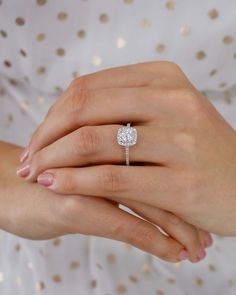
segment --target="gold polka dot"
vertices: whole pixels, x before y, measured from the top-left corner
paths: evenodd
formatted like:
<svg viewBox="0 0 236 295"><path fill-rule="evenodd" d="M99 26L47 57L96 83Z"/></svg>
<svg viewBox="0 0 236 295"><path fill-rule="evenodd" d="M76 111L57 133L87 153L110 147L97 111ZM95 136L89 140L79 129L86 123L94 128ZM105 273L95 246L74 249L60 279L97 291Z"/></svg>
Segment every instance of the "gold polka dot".
<svg viewBox="0 0 236 295"><path fill-rule="evenodd" d="M11 124L12 124L13 120L14 119L12 114L8 113L9 114L6 114L5 118L4 122L5 120L4 125L4 126L8 128Z"/></svg>
<svg viewBox="0 0 236 295"><path fill-rule="evenodd" d="M101 57L99 56L93 56L92 59L91 63L93 64L91 65L97 66L101 65L102 61Z"/></svg>
<svg viewBox="0 0 236 295"><path fill-rule="evenodd" d="M160 45L159 43L156 47L156 52L159 53L163 53L165 51L166 47L166 45L162 43Z"/></svg>
<svg viewBox="0 0 236 295"><path fill-rule="evenodd" d="M235 60L236 58L236 53L234 53L234 55L233 56Z"/></svg>
<svg viewBox="0 0 236 295"><path fill-rule="evenodd" d="M226 90L225 92L224 90L224 99L227 104L231 104L232 102L231 95L230 91Z"/></svg>
<svg viewBox="0 0 236 295"><path fill-rule="evenodd" d="M175 262L177 263L173 263L173 267L176 268L180 268L181 266L181 262Z"/></svg>
<svg viewBox="0 0 236 295"><path fill-rule="evenodd" d="M110 263L115 263L116 261L116 256L114 254L111 254L107 255L107 261Z"/></svg>
<svg viewBox="0 0 236 295"><path fill-rule="evenodd" d="M203 60L206 56L206 53L203 51L198 51L196 54L196 58L199 60Z"/></svg>
<svg viewBox="0 0 236 295"><path fill-rule="evenodd" d="M198 286L202 286L203 285L203 281L200 277L196 277L194 280L195 285Z"/></svg>
<svg viewBox="0 0 236 295"><path fill-rule="evenodd" d="M150 28L152 24L151 21L145 18L141 20L140 23L141 27L146 28Z"/></svg>
<svg viewBox="0 0 236 295"><path fill-rule="evenodd" d="M39 6L42 6L46 4L47 0L38 0L36 1Z"/></svg>
<svg viewBox="0 0 236 295"><path fill-rule="evenodd" d="M56 274L52 276L52 280L56 283L60 283L62 280L61 276L58 274Z"/></svg>
<svg viewBox="0 0 236 295"><path fill-rule="evenodd" d="M117 293L123 294L126 293L127 289L127 288L124 284L120 284L116 286L116 289Z"/></svg>
<svg viewBox="0 0 236 295"><path fill-rule="evenodd" d="M63 21L67 19L67 13L63 11L59 12L57 16L58 20Z"/></svg>
<svg viewBox="0 0 236 295"><path fill-rule="evenodd" d="M126 43L126 40L124 38L120 37L119 38L118 37L116 41L116 45L118 48L122 48L125 47Z"/></svg>
<svg viewBox="0 0 236 295"><path fill-rule="evenodd" d="M175 278L168 278L167 281L169 284L175 284L176 282Z"/></svg>
<svg viewBox="0 0 236 295"><path fill-rule="evenodd" d="M17 25L22 26L25 24L25 20L21 17L17 17L15 21Z"/></svg>
<svg viewBox="0 0 236 295"><path fill-rule="evenodd" d="M72 74L73 79L74 78L78 78L80 76L80 72L78 71L74 71Z"/></svg>
<svg viewBox="0 0 236 295"><path fill-rule="evenodd" d="M59 48L56 50L56 54L61 57L65 55L65 50L63 48Z"/></svg>
<svg viewBox="0 0 236 295"><path fill-rule="evenodd" d="M27 266L29 269L33 269L33 264L30 260L27 264Z"/></svg>
<svg viewBox="0 0 236 295"><path fill-rule="evenodd" d="M0 35L5 38L7 37L7 32L3 30L0 30Z"/></svg>
<svg viewBox="0 0 236 295"><path fill-rule="evenodd" d="M45 40L46 36L46 34L44 33L39 33L36 37L37 41L41 42L41 41Z"/></svg>
<svg viewBox="0 0 236 295"><path fill-rule="evenodd" d="M22 280L20 276L16 276L15 281L18 286L20 286L22 284Z"/></svg>
<svg viewBox="0 0 236 295"><path fill-rule="evenodd" d="M123 242L123 244L127 251L128 250L133 250L133 246L127 243Z"/></svg>
<svg viewBox="0 0 236 295"><path fill-rule="evenodd" d="M103 23L107 23L109 20L109 16L105 13L104 13L99 16L99 20Z"/></svg>
<svg viewBox="0 0 236 295"><path fill-rule="evenodd" d="M217 69L213 69L209 72L209 76L215 76L213 75L217 74L218 70Z"/></svg>
<svg viewBox="0 0 236 295"><path fill-rule="evenodd" d="M156 291L156 294L159 295L165 295L164 291L163 291L159 289Z"/></svg>
<svg viewBox="0 0 236 295"><path fill-rule="evenodd" d="M222 82L220 83L219 83L218 87L221 88L225 88L227 86L227 82Z"/></svg>
<svg viewBox="0 0 236 295"><path fill-rule="evenodd" d="M218 18L219 14L217 9L211 9L208 13L208 15L210 19L214 19Z"/></svg>
<svg viewBox="0 0 236 295"><path fill-rule="evenodd" d="M55 88L56 92L58 92L60 95L63 91L63 90L60 86L56 86Z"/></svg>
<svg viewBox="0 0 236 295"><path fill-rule="evenodd" d="M126 4L131 4L135 1L133 0L124 0L122 1Z"/></svg>
<svg viewBox="0 0 236 295"><path fill-rule="evenodd" d="M59 246L61 243L61 239L59 238L55 238L54 240L53 238L52 244L55 246Z"/></svg>
<svg viewBox="0 0 236 295"><path fill-rule="evenodd" d="M16 244L15 247L15 251L18 252L19 252L21 248L20 244Z"/></svg>
<svg viewBox="0 0 236 295"><path fill-rule="evenodd" d="M40 105L42 105L46 102L46 98L43 96L39 96L38 95L37 100Z"/></svg>
<svg viewBox="0 0 236 295"><path fill-rule="evenodd" d="M43 281L39 281L38 283L37 281L35 288L36 286L36 291L40 291L45 289L46 287L45 283Z"/></svg>
<svg viewBox="0 0 236 295"><path fill-rule="evenodd" d="M45 73L46 71L45 67L39 67L37 70L37 74L39 74L40 75Z"/></svg>
<svg viewBox="0 0 236 295"><path fill-rule="evenodd" d="M77 36L80 38L85 38L86 36L86 31L84 30L80 30L79 32L78 30Z"/></svg>
<svg viewBox="0 0 236 295"><path fill-rule="evenodd" d="M17 86L18 83L17 82L15 79L10 78L9 80L8 80L11 85L13 86Z"/></svg>
<svg viewBox="0 0 236 295"><path fill-rule="evenodd" d="M12 66L11 62L9 60L5 60L4 63L5 66L9 68Z"/></svg>
<svg viewBox="0 0 236 295"><path fill-rule="evenodd" d="M208 267L209 271L214 272L216 271L216 269L215 265L211 264L209 264Z"/></svg>
<svg viewBox="0 0 236 295"><path fill-rule="evenodd" d="M166 8L169 10L174 10L176 7L176 5L174 1L167 1L166 4Z"/></svg>
<svg viewBox="0 0 236 295"><path fill-rule="evenodd" d="M227 37L226 35L223 39L223 43L227 45L232 44L234 40L232 36L227 35Z"/></svg>
<svg viewBox="0 0 236 295"><path fill-rule="evenodd" d="M70 269L73 270L78 269L78 268L80 265L78 261L76 260L72 260L70 264Z"/></svg>
<svg viewBox="0 0 236 295"><path fill-rule="evenodd" d="M131 276L130 274L129 279L132 283L137 283L138 282L138 278L136 276L132 275Z"/></svg>
<svg viewBox="0 0 236 295"><path fill-rule="evenodd" d="M191 34L191 30L189 26L185 25L181 27L180 30L180 34L184 36L189 36Z"/></svg>
<svg viewBox="0 0 236 295"><path fill-rule="evenodd" d="M24 49L20 49L19 51L20 53L23 57L27 57L27 54L25 50Z"/></svg>
<svg viewBox="0 0 236 295"><path fill-rule="evenodd" d="M0 272L0 283L4 281L4 273L2 272Z"/></svg>
<svg viewBox="0 0 236 295"><path fill-rule="evenodd" d="M96 279L94 279L90 282L90 286L93 288L96 288L97 284L97 283Z"/></svg>
<svg viewBox="0 0 236 295"><path fill-rule="evenodd" d="M29 100L24 100L20 102L20 106L21 110L25 112L26 111L29 109L30 105L30 104Z"/></svg>
<svg viewBox="0 0 236 295"><path fill-rule="evenodd" d="M144 263L141 267L141 271L144 273L149 274L150 273L152 269L150 265L145 263L145 265Z"/></svg>
<svg viewBox="0 0 236 295"><path fill-rule="evenodd" d="M229 287L231 287L235 286L235 283L233 279L229 279L228 282Z"/></svg>

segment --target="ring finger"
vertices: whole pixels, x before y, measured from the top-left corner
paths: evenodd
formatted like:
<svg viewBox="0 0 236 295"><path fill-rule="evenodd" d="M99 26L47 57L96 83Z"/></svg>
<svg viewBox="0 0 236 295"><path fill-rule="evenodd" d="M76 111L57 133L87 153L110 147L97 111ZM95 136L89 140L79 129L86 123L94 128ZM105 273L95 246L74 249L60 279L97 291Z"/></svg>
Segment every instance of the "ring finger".
<svg viewBox="0 0 236 295"><path fill-rule="evenodd" d="M27 161L18 168L18 175L25 177L31 181L35 181L38 175L49 168L72 167L84 166L98 164L121 164L125 162L125 147L117 144L117 132L120 127L125 127L122 125L101 125L99 126L88 126L80 128L73 132L59 139L50 145L35 153L29 164ZM164 165L175 157L175 145L171 144L170 140L171 136L170 129L156 126L153 127L146 125L134 126L137 130L138 138L135 145L130 147L130 162L156 164ZM28 170L28 176L25 172L25 166Z"/></svg>

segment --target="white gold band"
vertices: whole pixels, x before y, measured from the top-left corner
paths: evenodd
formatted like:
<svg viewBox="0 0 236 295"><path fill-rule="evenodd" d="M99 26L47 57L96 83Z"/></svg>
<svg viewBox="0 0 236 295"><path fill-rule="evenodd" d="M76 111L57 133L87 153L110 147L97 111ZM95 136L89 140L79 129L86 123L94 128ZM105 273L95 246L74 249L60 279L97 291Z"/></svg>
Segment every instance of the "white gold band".
<svg viewBox="0 0 236 295"><path fill-rule="evenodd" d="M132 127L130 127L130 123L127 123L127 126L119 128L117 134L117 141L119 145L124 146L125 146L125 153L126 165L128 166L130 165L129 158L129 147L136 144L137 140L137 132L136 128Z"/></svg>

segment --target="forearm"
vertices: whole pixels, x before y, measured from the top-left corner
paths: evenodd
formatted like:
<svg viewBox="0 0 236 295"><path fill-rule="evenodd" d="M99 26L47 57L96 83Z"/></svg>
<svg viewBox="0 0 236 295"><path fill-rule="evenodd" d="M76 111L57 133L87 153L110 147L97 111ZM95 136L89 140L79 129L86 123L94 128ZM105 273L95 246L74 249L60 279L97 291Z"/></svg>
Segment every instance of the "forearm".
<svg viewBox="0 0 236 295"><path fill-rule="evenodd" d="M19 162L19 158L21 151L22 153L22 148L18 146L1 141L0 142L0 197L0 227L1 229L6 227L5 225L7 221L5 217L6 217L6 201L8 197L8 200L11 194L12 196L12 192L11 189L17 187L17 183L19 183L19 180L17 176L15 171L17 166Z"/></svg>

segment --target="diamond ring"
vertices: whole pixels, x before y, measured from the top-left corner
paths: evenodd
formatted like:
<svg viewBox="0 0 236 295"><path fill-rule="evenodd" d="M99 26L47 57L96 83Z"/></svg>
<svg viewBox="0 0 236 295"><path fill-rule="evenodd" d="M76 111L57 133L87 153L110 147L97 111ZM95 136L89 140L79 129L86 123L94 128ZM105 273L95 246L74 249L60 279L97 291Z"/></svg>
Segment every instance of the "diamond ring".
<svg viewBox="0 0 236 295"><path fill-rule="evenodd" d="M119 145L124 146L125 146L125 151L126 165L129 165L129 147L135 145L137 141L137 132L136 128L132 127L130 127L130 123L127 123L127 126L119 128L117 134L117 141Z"/></svg>

